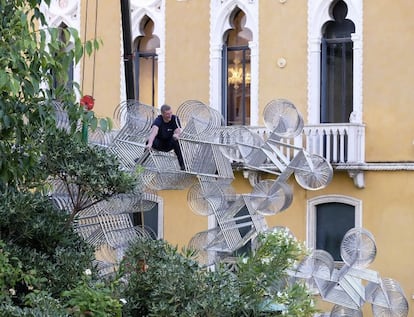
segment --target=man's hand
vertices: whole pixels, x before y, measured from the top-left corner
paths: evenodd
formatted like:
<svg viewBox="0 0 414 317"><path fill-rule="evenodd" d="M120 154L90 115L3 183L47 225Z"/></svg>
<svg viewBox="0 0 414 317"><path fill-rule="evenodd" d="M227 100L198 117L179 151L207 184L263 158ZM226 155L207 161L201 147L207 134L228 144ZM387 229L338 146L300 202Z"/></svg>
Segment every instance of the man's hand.
<svg viewBox="0 0 414 317"><path fill-rule="evenodd" d="M145 147L147 149L151 149L153 145L154 140L157 134L158 134L159 128L157 126L153 125L151 129L150 135L148 139L147 143Z"/></svg>

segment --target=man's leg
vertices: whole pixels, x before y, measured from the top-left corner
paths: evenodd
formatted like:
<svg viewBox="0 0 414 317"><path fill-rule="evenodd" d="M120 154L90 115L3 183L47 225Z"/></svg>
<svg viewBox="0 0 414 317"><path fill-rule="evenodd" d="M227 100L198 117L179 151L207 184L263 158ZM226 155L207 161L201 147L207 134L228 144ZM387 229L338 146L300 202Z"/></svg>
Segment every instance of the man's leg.
<svg viewBox="0 0 414 317"><path fill-rule="evenodd" d="M173 149L176 155L179 162L179 163L181 170L184 170L185 168L184 161L182 155L181 149L177 140L172 140L171 143Z"/></svg>

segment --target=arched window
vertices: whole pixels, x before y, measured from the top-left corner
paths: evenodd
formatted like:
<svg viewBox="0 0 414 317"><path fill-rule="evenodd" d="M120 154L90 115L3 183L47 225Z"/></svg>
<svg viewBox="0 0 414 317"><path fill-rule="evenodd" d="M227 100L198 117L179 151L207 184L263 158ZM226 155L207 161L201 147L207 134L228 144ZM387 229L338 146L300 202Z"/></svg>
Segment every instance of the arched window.
<svg viewBox="0 0 414 317"><path fill-rule="evenodd" d="M158 68L158 56L155 50L160 47L160 41L158 37L153 34L154 30L154 22L149 17L145 16L141 21L140 28L142 29L141 32L145 36L140 36L135 40L134 69L134 77L135 93L136 99L145 104L155 106L158 104L157 94Z"/></svg>
<svg viewBox="0 0 414 317"><path fill-rule="evenodd" d="M307 246L312 249L321 249L330 253L333 257L335 261L342 261L340 253L340 246L344 235L349 229L362 226L362 202L358 200L349 197L337 195L319 197L312 199L308 202L307 237Z"/></svg>
<svg viewBox="0 0 414 317"><path fill-rule="evenodd" d="M64 85L66 89L71 90L73 89L74 73L74 63L73 59L67 61L67 65L63 65L66 66L67 73L67 77L66 82L64 82L60 80L54 75L53 76L53 88L56 89L61 85ZM70 47L71 43L70 40L70 34L67 30L68 26L64 23L62 22L59 26L58 28L59 32L59 36L58 38L65 48ZM61 62L65 63L66 61L61 61Z"/></svg>
<svg viewBox="0 0 414 317"><path fill-rule="evenodd" d="M250 87L251 73L250 69L251 53L248 45L252 38L251 30L245 28L246 20L246 16L243 11L236 7L230 17L230 23L232 28L226 32L224 36L223 55L223 99L222 103L223 107L222 112L225 118L227 125L250 125Z"/></svg>
<svg viewBox="0 0 414 317"><path fill-rule="evenodd" d="M330 14L333 20L325 23L322 29L321 56L321 100L320 123L341 123L348 122L353 109L353 42L351 36L355 31L355 27L354 23L346 18L348 10L346 3L341 0L332 3L330 10Z"/></svg>

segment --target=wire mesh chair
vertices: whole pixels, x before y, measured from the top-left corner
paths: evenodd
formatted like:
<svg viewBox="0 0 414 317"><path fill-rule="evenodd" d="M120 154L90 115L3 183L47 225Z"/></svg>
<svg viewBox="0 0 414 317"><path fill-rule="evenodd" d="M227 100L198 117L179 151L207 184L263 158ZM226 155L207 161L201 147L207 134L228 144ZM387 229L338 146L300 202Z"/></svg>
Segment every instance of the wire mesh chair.
<svg viewBox="0 0 414 317"><path fill-rule="evenodd" d="M52 105L54 109L54 114L56 125L57 128L68 132L70 129L70 123L69 116L67 112L64 108L64 105L60 102L56 100L52 100Z"/></svg>
<svg viewBox="0 0 414 317"><path fill-rule="evenodd" d="M345 307L338 305L334 305L334 306L331 311L329 317L361 317L363 316L361 311L359 309L357 310L346 307Z"/></svg>
<svg viewBox="0 0 414 317"><path fill-rule="evenodd" d="M218 132L219 128L222 126L224 121L221 114L215 110L199 101L195 100L188 100L180 105L177 110L177 114L183 127L181 134L181 138L186 139L198 140L203 141L207 141L214 137Z"/></svg>
<svg viewBox="0 0 414 317"><path fill-rule="evenodd" d="M302 131L304 126L304 122L302 117L295 107L293 103L288 100L284 99L277 99L269 102L265 107L263 113L264 122L266 127L272 132L273 138L277 135L277 138L292 138L299 135Z"/></svg>
<svg viewBox="0 0 414 317"><path fill-rule="evenodd" d="M376 247L375 240L372 234L367 230L363 228L353 228L348 231L344 236L342 241L340 249L342 259L347 265L357 267L366 267L373 262L376 256Z"/></svg>
<svg viewBox="0 0 414 317"><path fill-rule="evenodd" d="M259 182L255 185L251 194L245 194L246 202L247 207L255 211L256 212L266 216L275 214L284 210L290 206L293 200L293 191L291 187L284 182L270 179L266 179Z"/></svg>
<svg viewBox="0 0 414 317"><path fill-rule="evenodd" d="M400 317L404 317L408 315L409 308L407 300L405 295L401 287L398 282L390 278L383 278L377 286L370 296L369 300L372 304L372 309L374 316L385 316Z"/></svg>

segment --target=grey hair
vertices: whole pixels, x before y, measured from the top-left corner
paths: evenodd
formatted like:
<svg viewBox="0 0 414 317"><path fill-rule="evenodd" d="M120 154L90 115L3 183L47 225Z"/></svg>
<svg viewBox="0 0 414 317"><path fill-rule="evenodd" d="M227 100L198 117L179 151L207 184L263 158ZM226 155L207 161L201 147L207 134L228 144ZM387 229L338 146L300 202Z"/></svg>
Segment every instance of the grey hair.
<svg viewBox="0 0 414 317"><path fill-rule="evenodd" d="M172 109L171 108L169 105L165 104L163 105L162 105L160 109L161 111L161 113L163 113Z"/></svg>

